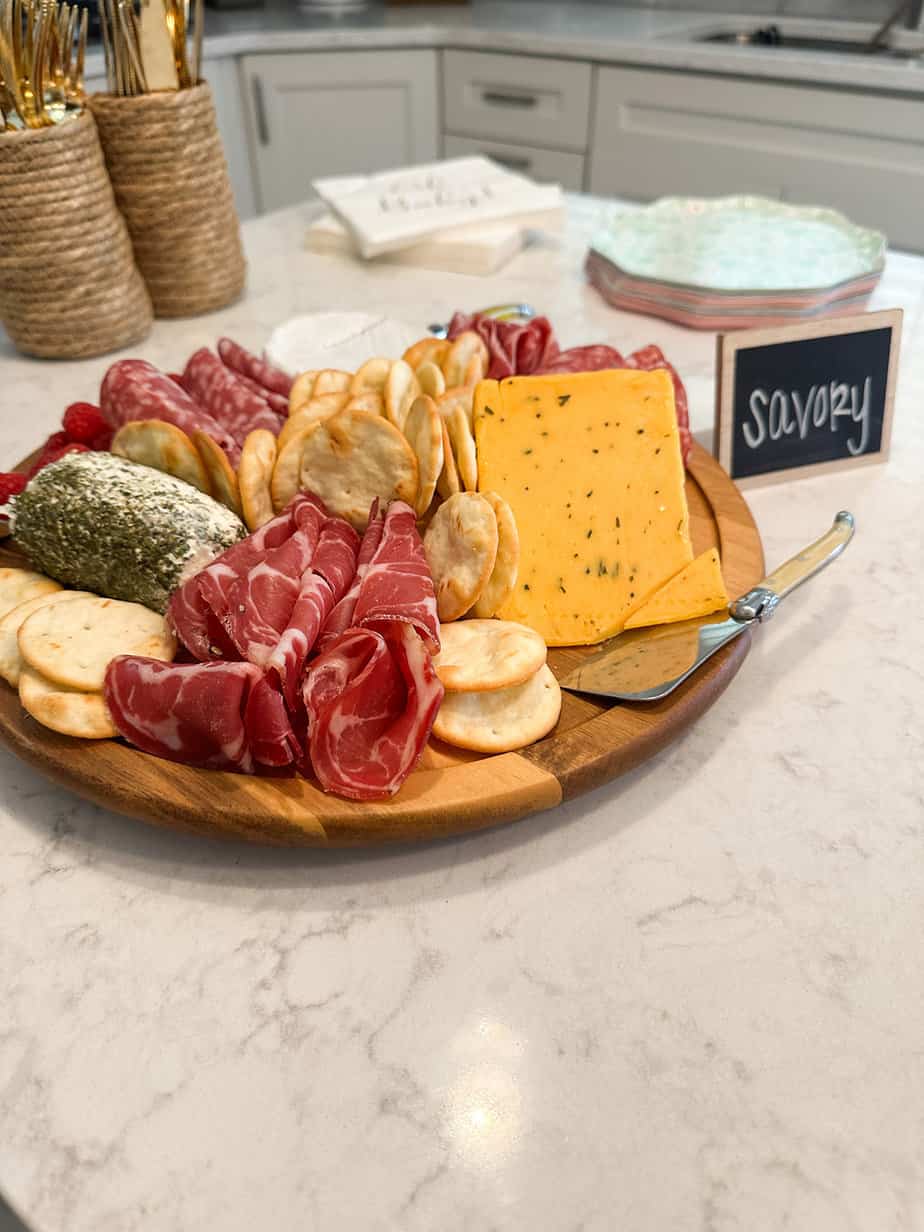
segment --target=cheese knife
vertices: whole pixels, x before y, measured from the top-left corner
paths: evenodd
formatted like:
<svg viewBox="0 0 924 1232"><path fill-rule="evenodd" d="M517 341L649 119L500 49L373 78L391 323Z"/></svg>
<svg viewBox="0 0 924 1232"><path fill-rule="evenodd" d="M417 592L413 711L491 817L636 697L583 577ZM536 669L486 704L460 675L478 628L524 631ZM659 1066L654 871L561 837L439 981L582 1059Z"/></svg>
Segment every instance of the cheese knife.
<svg viewBox="0 0 924 1232"><path fill-rule="evenodd" d="M723 612L682 622L624 632L609 640L598 653L587 659L558 682L569 691L624 701L657 701L667 696L721 648L749 628L770 618L783 598L831 563L844 551L854 534L855 524L852 514L839 511L829 531L778 568L729 606L727 617Z"/></svg>

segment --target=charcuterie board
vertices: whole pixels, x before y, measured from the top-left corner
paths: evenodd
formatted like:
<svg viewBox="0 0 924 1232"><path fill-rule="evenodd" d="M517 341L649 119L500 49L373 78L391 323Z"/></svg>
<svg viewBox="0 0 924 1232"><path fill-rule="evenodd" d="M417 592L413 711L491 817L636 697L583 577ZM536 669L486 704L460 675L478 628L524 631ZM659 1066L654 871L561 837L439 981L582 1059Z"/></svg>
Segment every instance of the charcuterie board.
<svg viewBox="0 0 924 1232"><path fill-rule="evenodd" d="M519 752L484 757L431 742L419 766L396 796L384 803L355 803L327 795L304 778L260 778L191 768L151 757L115 740L85 741L59 735L39 725L25 713L14 690L0 683L0 738L18 757L77 794L120 813L167 827L269 845L343 846L430 839L468 832L515 820L556 805L631 770L667 746L714 703L739 668L750 646L747 632L723 650L667 699L654 703L610 706L566 693L558 726L547 738ZM686 488L694 550L719 546L728 593L741 594L762 578L764 561L760 538L748 507L730 478L706 451L695 445L689 462ZM561 649L550 652L550 666L561 676L588 650Z"/></svg>

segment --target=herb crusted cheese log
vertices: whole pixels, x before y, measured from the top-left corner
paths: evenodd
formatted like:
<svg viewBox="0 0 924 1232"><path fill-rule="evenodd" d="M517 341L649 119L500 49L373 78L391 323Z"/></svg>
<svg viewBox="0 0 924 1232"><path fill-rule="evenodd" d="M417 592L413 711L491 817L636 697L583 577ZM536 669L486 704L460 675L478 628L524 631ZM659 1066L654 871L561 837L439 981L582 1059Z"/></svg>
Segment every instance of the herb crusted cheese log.
<svg viewBox="0 0 924 1232"><path fill-rule="evenodd" d="M497 615L535 628L550 645L594 644L620 631L633 612L666 581L692 560L682 463L671 379L666 371L603 370L482 382L475 388L474 415L480 490L498 492L514 511L520 539L519 573L515 590Z"/></svg>
<svg viewBox="0 0 924 1232"><path fill-rule="evenodd" d="M16 499L13 520L15 539L39 570L60 582L108 597L137 602L163 614L171 592L184 579L248 533L239 519L229 510L188 484L169 475L104 452L72 453L40 470Z"/></svg>

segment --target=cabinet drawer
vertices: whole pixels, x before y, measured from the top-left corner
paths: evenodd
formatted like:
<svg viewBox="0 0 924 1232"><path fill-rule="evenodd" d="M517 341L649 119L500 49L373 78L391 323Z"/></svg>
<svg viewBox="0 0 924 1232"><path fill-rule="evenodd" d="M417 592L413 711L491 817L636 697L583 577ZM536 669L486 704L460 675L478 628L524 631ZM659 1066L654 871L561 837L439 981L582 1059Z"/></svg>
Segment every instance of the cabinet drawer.
<svg viewBox="0 0 924 1232"><path fill-rule="evenodd" d="M569 191L582 191L584 172L584 156L578 153L544 149L539 147L445 134L443 140L444 156L455 157L481 154L514 171L528 176L540 182L556 182Z"/></svg>
<svg viewBox="0 0 924 1232"><path fill-rule="evenodd" d="M587 144L590 97L591 69L590 64L513 55L456 51L446 51L443 56L444 121L446 129L454 133L503 141L523 142L538 147L583 151Z"/></svg>

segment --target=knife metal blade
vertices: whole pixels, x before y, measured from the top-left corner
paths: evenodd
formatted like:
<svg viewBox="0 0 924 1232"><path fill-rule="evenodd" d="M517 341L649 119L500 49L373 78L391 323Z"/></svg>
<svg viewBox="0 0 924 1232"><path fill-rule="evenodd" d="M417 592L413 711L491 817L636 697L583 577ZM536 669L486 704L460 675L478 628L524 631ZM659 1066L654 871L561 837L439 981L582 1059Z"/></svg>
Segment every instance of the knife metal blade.
<svg viewBox="0 0 924 1232"><path fill-rule="evenodd" d="M784 596L839 557L854 534L855 522L850 512L838 512L830 531L803 550L730 605L729 610L683 622L627 631L609 640L598 653L583 662L559 681L562 689L622 701L655 701L667 696L723 646L741 634L747 628L769 619Z"/></svg>

